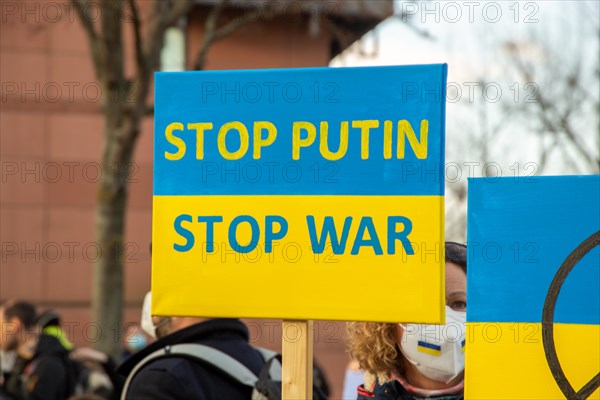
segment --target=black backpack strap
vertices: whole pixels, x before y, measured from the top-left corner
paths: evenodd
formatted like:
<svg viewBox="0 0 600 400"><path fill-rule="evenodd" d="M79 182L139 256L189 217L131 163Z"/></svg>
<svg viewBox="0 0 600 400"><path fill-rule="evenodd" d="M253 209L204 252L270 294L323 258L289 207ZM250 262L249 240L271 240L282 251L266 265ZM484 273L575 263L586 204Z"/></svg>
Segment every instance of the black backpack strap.
<svg viewBox="0 0 600 400"><path fill-rule="evenodd" d="M282 359L280 354L268 351L271 352L267 355L271 358L265 359L266 363L260 371L258 380L256 384L252 399L254 400L275 399L281 399L282 393L281 394L282 386Z"/></svg>
<svg viewBox="0 0 600 400"><path fill-rule="evenodd" d="M259 347L255 347L265 362L265 364L269 364L269 368L267 369L263 367L260 374L259 379L263 378L269 378L273 380L281 382L282 380L282 359L280 354L274 351L265 348ZM268 376L263 375L265 370L268 371Z"/></svg>
<svg viewBox="0 0 600 400"><path fill-rule="evenodd" d="M175 344L177 345L167 346L152 353L147 356L135 366L128 376L123 388L120 399L125 400L131 382L140 369L152 361L162 358L181 356L188 358L192 358L211 365L240 383L247 386L254 387L259 378L244 365L232 357L214 348L208 346L197 344Z"/></svg>

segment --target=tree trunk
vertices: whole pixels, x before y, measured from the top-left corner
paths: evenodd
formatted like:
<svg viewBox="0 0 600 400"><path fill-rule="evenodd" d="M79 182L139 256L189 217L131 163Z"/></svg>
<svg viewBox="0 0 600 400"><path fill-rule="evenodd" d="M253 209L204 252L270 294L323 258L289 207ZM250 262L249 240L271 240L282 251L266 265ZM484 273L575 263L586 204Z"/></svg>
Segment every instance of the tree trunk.
<svg viewBox="0 0 600 400"><path fill-rule="evenodd" d="M98 340L94 346L117 360L121 358L122 330L124 275L123 252L124 248L125 219L128 191L128 180L134 146L141 122L139 115L124 113L120 109L105 110L105 134L106 138L102 163L102 176L100 180L96 213L96 237L103 254L94 266L94 282L92 299L92 319L98 329Z"/></svg>
<svg viewBox="0 0 600 400"><path fill-rule="evenodd" d="M94 266L94 283L92 301L92 320L97 326L100 333L99 340L94 347L108 354L118 361L120 356L121 330L118 321L122 321L122 303L124 280L122 250L123 245L126 192L124 187L119 188L114 181L112 172L104 173L100 183L98 204L96 211L96 235L98 243L102 251L102 255ZM103 171L108 171L107 166L103 164Z"/></svg>

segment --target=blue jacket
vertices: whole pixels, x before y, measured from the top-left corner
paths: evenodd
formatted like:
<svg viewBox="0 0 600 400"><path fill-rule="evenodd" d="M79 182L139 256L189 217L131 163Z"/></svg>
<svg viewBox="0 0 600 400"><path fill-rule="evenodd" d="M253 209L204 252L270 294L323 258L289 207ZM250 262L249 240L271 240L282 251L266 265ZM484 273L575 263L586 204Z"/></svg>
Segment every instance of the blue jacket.
<svg viewBox="0 0 600 400"><path fill-rule="evenodd" d="M208 365L179 356L152 361L142 368L133 379L127 394L127 399L186 400L214 400L218 399L239 400L250 400L252 389L239 383ZM238 360L258 376L264 363L260 354L250 345L247 327L239 319L212 319L189 327L162 338L134 355L123 363L117 371L126 377L138 362L151 353L168 345L184 343L194 343L206 345L219 350Z"/></svg>

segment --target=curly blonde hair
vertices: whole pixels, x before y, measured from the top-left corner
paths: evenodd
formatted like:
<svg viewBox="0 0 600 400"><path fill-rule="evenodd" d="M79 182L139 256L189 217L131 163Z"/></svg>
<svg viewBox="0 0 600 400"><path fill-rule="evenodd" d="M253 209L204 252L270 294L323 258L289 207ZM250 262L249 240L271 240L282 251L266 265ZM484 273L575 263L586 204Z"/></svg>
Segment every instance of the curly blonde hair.
<svg viewBox="0 0 600 400"><path fill-rule="evenodd" d="M351 357L359 363L361 369L372 374L378 374L385 373L396 370L403 373L403 357L397 345L398 341L398 330L397 324L387 323L361 322L351 322L347 324L348 340L348 344Z"/></svg>

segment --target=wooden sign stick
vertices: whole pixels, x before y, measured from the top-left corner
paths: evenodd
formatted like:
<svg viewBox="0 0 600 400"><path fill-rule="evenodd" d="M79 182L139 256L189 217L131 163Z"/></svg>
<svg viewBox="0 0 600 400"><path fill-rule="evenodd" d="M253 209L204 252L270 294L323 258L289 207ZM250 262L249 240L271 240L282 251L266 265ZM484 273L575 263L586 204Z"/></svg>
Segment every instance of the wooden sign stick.
<svg viewBox="0 0 600 400"><path fill-rule="evenodd" d="M310 320L283 320L282 329L282 400L312 400L313 396L313 322Z"/></svg>

